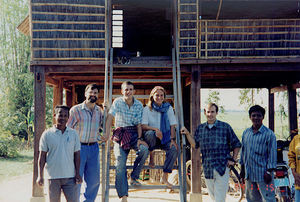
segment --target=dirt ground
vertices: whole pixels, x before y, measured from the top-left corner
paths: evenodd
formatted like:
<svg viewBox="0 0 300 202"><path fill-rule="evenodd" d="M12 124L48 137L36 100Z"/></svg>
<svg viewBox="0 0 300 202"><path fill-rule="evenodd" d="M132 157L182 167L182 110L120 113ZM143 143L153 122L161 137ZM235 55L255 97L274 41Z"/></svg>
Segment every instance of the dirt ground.
<svg viewBox="0 0 300 202"><path fill-rule="evenodd" d="M32 174L27 174L7 181L0 184L0 202L29 202L31 197L32 185ZM152 201L159 202L179 202L179 193L171 193L167 190L129 190L129 197L128 201L131 202L154 202ZM116 202L120 201L117 196L116 191L112 189L110 192L110 202ZM211 202L210 198L206 195L203 195L202 200L205 202ZM227 198L227 202L235 202L228 195ZM100 190L96 201L101 201ZM61 202L66 202L63 196ZM45 195L46 201L48 201L47 195ZM186 197L189 199L189 196ZM83 199L83 195L81 198ZM101 191L101 186L100 189Z"/></svg>

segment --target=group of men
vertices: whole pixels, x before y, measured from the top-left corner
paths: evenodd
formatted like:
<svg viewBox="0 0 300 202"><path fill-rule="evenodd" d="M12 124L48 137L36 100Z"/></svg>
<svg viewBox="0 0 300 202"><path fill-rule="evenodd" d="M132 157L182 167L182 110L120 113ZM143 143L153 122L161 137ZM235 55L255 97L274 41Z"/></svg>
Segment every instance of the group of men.
<svg viewBox="0 0 300 202"><path fill-rule="evenodd" d="M68 201L78 202L80 197L80 185L84 179L86 185L84 194L85 202L95 201L100 183L100 169L98 140L107 141L110 135L113 119L116 128L124 128L131 133L129 139L124 131L121 140L114 142L114 152L116 159L116 175L115 184L118 195L123 202L127 202L128 192L126 162L130 149L134 149L137 155L134 164L133 170L130 176L130 183L134 186L141 186L137 179L149 153L147 144L142 138L142 129L141 125L143 108L143 104L133 96L135 92L133 83L129 81L123 83L121 87L122 97L115 99L107 115L105 135L100 136L99 130L103 121L103 113L101 109L96 103L99 93L97 84L88 84L85 90L85 102L72 107L70 112L68 106L55 106L54 116L56 123L42 134L40 141L39 170L39 176L36 182L40 185L44 185L44 176L43 172L45 165L48 174L49 192L50 202L60 201L61 189ZM230 125L216 119L218 112L218 105L211 103L205 107L204 113L208 121L199 125L193 136L183 127L180 131L185 134L193 147L200 148L206 183L211 198L215 201L225 201L229 177L229 167L236 163L241 147L240 162L242 169L241 176L246 182L246 196L248 201L275 201L274 190L268 188L273 182L273 176L272 172L276 166L276 138L273 132L262 124L266 110L257 105L250 108L249 115L253 125L244 131L241 143ZM119 134L114 134L113 139L120 139Z"/></svg>
<svg viewBox="0 0 300 202"><path fill-rule="evenodd" d="M115 128L121 127L130 130L130 137L125 150L122 144L127 139L123 137L121 142L114 142L114 152L116 159L116 178L115 183L117 192L122 202L127 201L128 193L128 188L126 164L127 159L130 149L134 149L137 155L131 175L130 180L131 185L136 186L142 185L137 181L141 170L149 154L147 143L142 140L142 130L141 126L143 107L142 103L133 97L135 91L133 82L127 81L122 84L121 89L122 97L115 99L107 115L106 124L106 133L101 136L99 130L102 126L103 118L103 111L96 103L99 93L99 87L95 84L90 84L86 86L85 93L85 102L72 107L69 112L69 107L61 105L56 106L54 111L55 125L43 133L40 140L39 171L39 175L37 182L40 186L44 185L44 176L43 172L46 165L47 175L48 173L49 193L50 202L60 201L61 189L69 202L78 202L80 198L80 185L84 179L86 185L84 194L84 201L89 202L95 201L100 184L100 173L99 150L98 141L107 141L110 135L113 119L115 119Z"/></svg>
<svg viewBox="0 0 300 202"><path fill-rule="evenodd" d="M207 122L199 125L193 137L185 127L181 128L181 133L186 135L193 148L200 148L205 178L205 182L210 196L213 201L222 202L226 201L226 193L228 189L229 173L229 168L237 162L238 155L241 147L240 159L239 162L241 166L241 171L240 176L246 185L246 198L248 202L261 202L259 201L271 202L275 202L275 195L273 177L273 171L275 170L277 161L277 148L276 137L272 130L263 125L263 121L265 113L265 109L258 105L252 106L249 110L249 117L252 122L252 126L246 129L243 133L241 143L239 140L230 125L217 119L218 107L215 103L209 103L204 110Z"/></svg>

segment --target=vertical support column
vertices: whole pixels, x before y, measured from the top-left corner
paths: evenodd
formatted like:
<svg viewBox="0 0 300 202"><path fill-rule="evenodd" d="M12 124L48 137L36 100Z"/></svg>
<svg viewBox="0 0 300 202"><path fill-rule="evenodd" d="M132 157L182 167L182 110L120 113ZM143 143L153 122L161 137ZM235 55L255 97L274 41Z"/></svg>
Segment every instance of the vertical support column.
<svg viewBox="0 0 300 202"><path fill-rule="evenodd" d="M294 88L290 85L288 87L288 110L289 124L289 128L292 138L298 133L294 130L298 128L297 123L297 111L296 94L296 89L292 89Z"/></svg>
<svg viewBox="0 0 300 202"><path fill-rule="evenodd" d="M53 111L56 105L60 105L63 104L63 80L59 80L58 83L58 85L53 87ZM54 122L54 116L53 118L53 124Z"/></svg>
<svg viewBox="0 0 300 202"><path fill-rule="evenodd" d="M76 101L77 97L76 94L75 85L73 82L72 87L72 106L74 106L77 102Z"/></svg>
<svg viewBox="0 0 300 202"><path fill-rule="evenodd" d="M69 107L73 106L72 105L72 90L68 89L66 91L66 105Z"/></svg>
<svg viewBox="0 0 300 202"><path fill-rule="evenodd" d="M275 118L274 113L275 115L274 100L274 93L271 92L271 89L268 89L268 99L269 105L268 109L269 108L268 112L269 116L269 127L273 132L275 128Z"/></svg>
<svg viewBox="0 0 300 202"><path fill-rule="evenodd" d="M32 196L33 197L44 197L43 189L36 184L36 182L38 175L38 165L39 145L39 141L42 134L45 129L45 119L46 113L45 108L46 86L44 68L40 66L40 67L35 66L37 67L34 67L34 118L35 116L34 123L34 158L33 175Z"/></svg>
<svg viewBox="0 0 300 202"><path fill-rule="evenodd" d="M201 72L197 66L193 66L192 68L191 79L191 101L190 105L191 107L190 111L191 115L190 121L191 119L191 133L193 136L199 124L200 124L200 120L201 110L200 111L201 98L200 92L201 86ZM190 202L197 202L202 201L201 186L201 176L200 172L199 172L201 168L200 149L196 149L192 149L192 168L191 183L191 187Z"/></svg>

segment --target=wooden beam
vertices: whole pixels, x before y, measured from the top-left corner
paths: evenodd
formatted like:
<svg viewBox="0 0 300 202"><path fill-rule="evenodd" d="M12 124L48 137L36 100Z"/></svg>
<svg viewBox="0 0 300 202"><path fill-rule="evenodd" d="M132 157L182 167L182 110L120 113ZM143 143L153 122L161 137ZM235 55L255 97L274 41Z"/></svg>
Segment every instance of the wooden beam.
<svg viewBox="0 0 300 202"><path fill-rule="evenodd" d="M298 128L297 123L297 113L296 90L291 87L293 86L289 85L288 88L288 108L289 126L289 130L292 137L292 138L296 135L297 135L296 129Z"/></svg>
<svg viewBox="0 0 300 202"><path fill-rule="evenodd" d="M201 81L201 74L198 68L192 67L191 80L191 93L190 106L191 106L190 110L191 119L190 117L191 123L191 133L193 136L198 126L201 122L200 118L201 112L200 107L201 101L200 97ZM201 170L200 148L196 149L192 149L192 173L191 178L192 183L191 187L192 193L201 193L201 179L201 175L199 171Z"/></svg>
<svg viewBox="0 0 300 202"><path fill-rule="evenodd" d="M274 113L275 115L274 99L274 95L275 94L271 93L271 89L269 89L268 92L269 92L268 97L269 107L267 108L269 108L268 112L269 116L269 127L273 132L275 128L275 118Z"/></svg>
<svg viewBox="0 0 300 202"><path fill-rule="evenodd" d="M271 95L272 94L280 92L287 91L287 86L281 86L279 87L275 87L271 89L270 90Z"/></svg>
<svg viewBox="0 0 300 202"><path fill-rule="evenodd" d="M34 70L34 117L35 115L34 124L35 129L34 132L34 159L33 174L32 195L34 197L44 197L43 188L39 187L36 182L38 175L38 164L39 148L39 144L40 138L42 134L45 129L45 125L46 110L45 112L46 104L45 100L46 94L46 86L44 68L42 67L36 67Z"/></svg>
<svg viewBox="0 0 300 202"><path fill-rule="evenodd" d="M68 107L72 107L72 101L73 103L72 98L73 98L72 91L66 91L66 104Z"/></svg>
<svg viewBox="0 0 300 202"><path fill-rule="evenodd" d="M54 109L56 105L62 105L63 103L63 80L61 79L59 80L58 81L58 86L54 86L53 89L53 112L54 114ZM53 118L53 124L55 123L54 116Z"/></svg>

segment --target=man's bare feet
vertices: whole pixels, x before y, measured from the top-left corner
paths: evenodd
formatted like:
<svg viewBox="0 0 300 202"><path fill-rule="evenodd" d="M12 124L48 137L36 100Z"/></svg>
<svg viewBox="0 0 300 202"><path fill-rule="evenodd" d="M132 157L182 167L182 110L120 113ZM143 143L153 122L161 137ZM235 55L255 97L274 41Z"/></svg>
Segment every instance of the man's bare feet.
<svg viewBox="0 0 300 202"><path fill-rule="evenodd" d="M154 168L155 166L154 160L154 156L153 151L150 151L150 156L149 163L149 167Z"/></svg>
<svg viewBox="0 0 300 202"><path fill-rule="evenodd" d="M121 199L121 202L127 202L127 196L123 196Z"/></svg>
<svg viewBox="0 0 300 202"><path fill-rule="evenodd" d="M164 171L162 178L161 179L161 183L166 185L168 188L172 189L173 187L173 185L172 184L168 182L168 173L165 173Z"/></svg>

